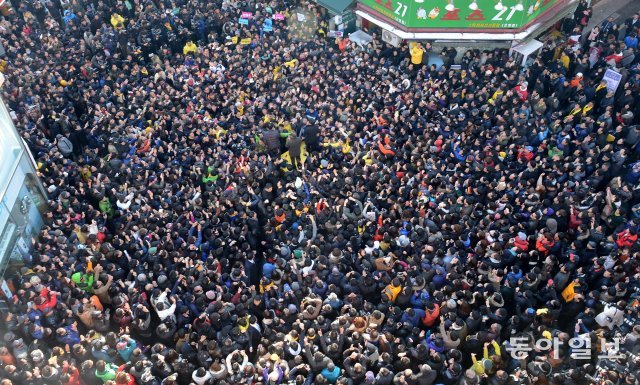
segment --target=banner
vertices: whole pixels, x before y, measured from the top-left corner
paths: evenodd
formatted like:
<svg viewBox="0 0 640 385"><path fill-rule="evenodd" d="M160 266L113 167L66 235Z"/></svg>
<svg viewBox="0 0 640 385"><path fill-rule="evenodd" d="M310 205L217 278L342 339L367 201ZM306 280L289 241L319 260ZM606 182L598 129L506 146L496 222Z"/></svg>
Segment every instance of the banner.
<svg viewBox="0 0 640 385"><path fill-rule="evenodd" d="M240 44L245 45L247 45L251 43L251 38L243 38L240 42Z"/></svg>
<svg viewBox="0 0 640 385"><path fill-rule="evenodd" d="M553 6L559 0L359 0L360 3L376 11L389 19L410 28L435 28L442 29L446 28L459 29L463 28L486 29L516 29L521 28Z"/></svg>
<svg viewBox="0 0 640 385"><path fill-rule="evenodd" d="M285 20L285 18L284 14L278 13L277 13L272 17L276 20Z"/></svg>
<svg viewBox="0 0 640 385"><path fill-rule="evenodd" d="M252 18L252 13L250 12L242 12L241 14L241 18L246 19Z"/></svg>
<svg viewBox="0 0 640 385"><path fill-rule="evenodd" d="M239 24L244 25L248 25L249 23L248 19L242 18L241 17L238 21Z"/></svg>
<svg viewBox="0 0 640 385"><path fill-rule="evenodd" d="M616 71L612 69L607 69L603 77L603 79L607 84L607 90L610 91L616 92L622 78L622 75Z"/></svg>

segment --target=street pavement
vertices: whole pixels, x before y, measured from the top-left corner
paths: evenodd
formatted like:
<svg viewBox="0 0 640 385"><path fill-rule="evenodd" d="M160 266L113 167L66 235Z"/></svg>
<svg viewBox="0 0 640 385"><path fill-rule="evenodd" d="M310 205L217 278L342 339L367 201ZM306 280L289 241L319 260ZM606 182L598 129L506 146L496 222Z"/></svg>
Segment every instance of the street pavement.
<svg viewBox="0 0 640 385"><path fill-rule="evenodd" d="M593 15L588 25L584 30L583 34L589 34L591 30L594 26L599 25L610 16L614 17L617 23L622 22L633 16L633 14L640 11L640 0L602 0L593 6Z"/></svg>

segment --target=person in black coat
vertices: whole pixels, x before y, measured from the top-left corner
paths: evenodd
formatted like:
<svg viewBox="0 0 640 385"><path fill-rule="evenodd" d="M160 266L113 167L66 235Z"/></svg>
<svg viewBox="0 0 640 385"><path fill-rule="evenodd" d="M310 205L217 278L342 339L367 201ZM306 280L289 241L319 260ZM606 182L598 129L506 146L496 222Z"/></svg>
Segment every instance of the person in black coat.
<svg viewBox="0 0 640 385"><path fill-rule="evenodd" d="M318 135L319 133L319 129L316 124L311 124L305 126L301 133L304 138L304 140L308 152L315 152L319 151L319 139Z"/></svg>

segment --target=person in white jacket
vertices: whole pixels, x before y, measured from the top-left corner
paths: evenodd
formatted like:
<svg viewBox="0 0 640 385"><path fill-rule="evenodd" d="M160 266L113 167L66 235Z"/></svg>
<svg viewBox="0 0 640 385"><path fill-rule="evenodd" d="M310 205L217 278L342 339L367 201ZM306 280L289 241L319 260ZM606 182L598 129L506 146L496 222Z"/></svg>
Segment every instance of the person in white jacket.
<svg viewBox="0 0 640 385"><path fill-rule="evenodd" d="M133 197L134 197L134 193L132 192L126 196L122 196L118 198L116 204L119 209L124 211L128 210L132 203Z"/></svg>
<svg viewBox="0 0 640 385"><path fill-rule="evenodd" d="M195 370L194 370L192 374L192 381L198 385L202 385L208 381L212 376L210 372L201 367Z"/></svg>
<svg viewBox="0 0 640 385"><path fill-rule="evenodd" d="M598 324L603 327L608 327L609 329L613 329L621 326L624 320L624 310L622 310L624 307L622 303L618 302L617 304L607 304L604 309L601 313L597 315L595 319Z"/></svg>
<svg viewBox="0 0 640 385"><path fill-rule="evenodd" d="M242 372L249 361L246 352L243 350L236 350L226 356L226 366L229 374L232 374ZM235 370L233 364L233 363L237 363L240 365Z"/></svg>
<svg viewBox="0 0 640 385"><path fill-rule="evenodd" d="M173 297L168 298L167 295L169 288L155 298L152 297L151 302L152 306L156 311L161 321L163 321L170 317L174 315L176 307L176 299ZM171 304L168 303L171 302Z"/></svg>

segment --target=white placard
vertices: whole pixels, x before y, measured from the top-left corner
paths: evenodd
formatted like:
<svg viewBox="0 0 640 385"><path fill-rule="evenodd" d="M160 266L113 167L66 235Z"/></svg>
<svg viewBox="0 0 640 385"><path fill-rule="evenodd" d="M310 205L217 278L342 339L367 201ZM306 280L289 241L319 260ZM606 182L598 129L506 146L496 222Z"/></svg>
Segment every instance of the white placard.
<svg viewBox="0 0 640 385"><path fill-rule="evenodd" d="M607 84L607 89L614 92L616 91L619 85L622 78L622 75L616 71L612 69L607 69L603 77L603 79Z"/></svg>

